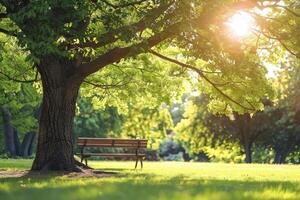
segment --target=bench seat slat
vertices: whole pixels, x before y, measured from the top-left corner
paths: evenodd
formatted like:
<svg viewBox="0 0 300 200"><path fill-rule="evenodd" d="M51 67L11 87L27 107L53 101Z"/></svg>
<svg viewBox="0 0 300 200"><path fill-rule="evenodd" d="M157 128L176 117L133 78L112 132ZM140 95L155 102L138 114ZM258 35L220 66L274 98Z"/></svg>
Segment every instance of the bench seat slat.
<svg viewBox="0 0 300 200"><path fill-rule="evenodd" d="M141 145L145 145L148 143L117 143L119 142L111 143L100 143L92 142L94 143L90 142L79 142L76 144L81 145L136 145L134 146Z"/></svg>
<svg viewBox="0 0 300 200"><path fill-rule="evenodd" d="M107 138L95 138L79 137L77 141L77 145L81 147L112 147L131 148L146 148L148 140L142 139L127 139Z"/></svg>
<svg viewBox="0 0 300 200"><path fill-rule="evenodd" d="M108 142L104 141L106 142L98 141L92 141L86 140L88 141L77 141L77 143L82 144L137 144L135 145L140 144L147 144L147 142L140 142L142 141L138 142L139 141L126 142L114 141Z"/></svg>
<svg viewBox="0 0 300 200"><path fill-rule="evenodd" d="M78 141L86 141L84 140L92 141L96 141L111 142L112 140L116 141L125 142L130 142L134 141L139 142L137 141L146 142L148 141L144 139L119 139L115 138L117 139L111 138L88 138L80 137L79 136Z"/></svg>
<svg viewBox="0 0 300 200"><path fill-rule="evenodd" d="M137 154L139 155L133 154L129 154L121 153L123 154L107 153L85 153L81 154L77 153L76 155L91 156L96 156L111 157L138 157L136 156L141 157L145 157L145 154Z"/></svg>
<svg viewBox="0 0 300 200"><path fill-rule="evenodd" d="M104 146L109 147L117 147L121 146L128 147L147 147L147 144L117 144L119 143L113 144L101 144L85 143L77 143L78 146L97 146L102 147L102 146L106 147Z"/></svg>
<svg viewBox="0 0 300 200"><path fill-rule="evenodd" d="M78 144L78 146L83 147L83 146L86 147L100 147L98 148L105 147L109 147L124 148L137 148L137 147L141 148L145 148L148 146L146 145L142 145L142 144L138 146L139 145L131 145L117 144L111 145L113 144L85 144L87 145L82 144Z"/></svg>

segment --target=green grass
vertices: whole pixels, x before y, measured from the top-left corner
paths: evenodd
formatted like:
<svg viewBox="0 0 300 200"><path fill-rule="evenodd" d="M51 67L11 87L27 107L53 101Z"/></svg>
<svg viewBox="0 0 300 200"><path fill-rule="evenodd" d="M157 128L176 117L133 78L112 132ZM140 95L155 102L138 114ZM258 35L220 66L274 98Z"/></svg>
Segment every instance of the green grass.
<svg viewBox="0 0 300 200"><path fill-rule="evenodd" d="M37 176L17 178L0 178L0 199L6 200L31 199L44 199L70 200L82 199L89 200L93 199L102 200L120 200L124 199L133 200L170 200L176 199L180 200L199 199L222 199L220 200L233 199L300 199L300 166L288 165L232 164L210 163L157 162L145 162L144 170L133 170L134 162L99 162L95 161L90 163L94 168L108 172L117 172L117 174L111 177L101 178L72 178L64 176ZM0 171L7 170L15 171L29 168L31 164L31 160L0 160Z"/></svg>

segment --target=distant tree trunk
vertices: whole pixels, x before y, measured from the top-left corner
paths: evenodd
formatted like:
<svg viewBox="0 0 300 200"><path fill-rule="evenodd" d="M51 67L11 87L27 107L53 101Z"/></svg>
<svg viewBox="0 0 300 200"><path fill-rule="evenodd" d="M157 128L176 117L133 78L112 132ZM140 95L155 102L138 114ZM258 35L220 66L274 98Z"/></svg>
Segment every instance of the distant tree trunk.
<svg viewBox="0 0 300 200"><path fill-rule="evenodd" d="M30 132L25 135L23 140L22 143L21 147L22 151L21 152L21 156L25 158L31 155L32 154L32 150L31 150L32 148L35 135L35 134L36 133Z"/></svg>
<svg viewBox="0 0 300 200"><path fill-rule="evenodd" d="M38 67L41 76L43 87L43 97L39 122L39 130L36 156L31 170L59 170L72 171L76 170L73 150L72 129L75 112L76 102L80 85L82 81L75 81L67 78L71 76L70 67L71 63L56 60L53 56L41 61L41 67Z"/></svg>
<svg viewBox="0 0 300 200"><path fill-rule="evenodd" d="M14 143L17 157L18 156L22 156L21 151L22 151L21 149L21 145L19 137L19 134L17 130L15 128L14 131Z"/></svg>
<svg viewBox="0 0 300 200"><path fill-rule="evenodd" d="M11 115L8 109L8 108L1 106L3 107L0 107L1 112L3 120L4 128L4 132L5 148L9 155L14 157L15 155L16 157L16 150L14 140L14 130L11 124Z"/></svg>
<svg viewBox="0 0 300 200"><path fill-rule="evenodd" d="M275 153L274 164L281 164L286 163L286 158L288 154L286 151L278 150L276 151L275 149Z"/></svg>
<svg viewBox="0 0 300 200"><path fill-rule="evenodd" d="M20 143L19 134L17 130L12 127L11 122L11 117L8 108L2 107L0 107L4 123L4 135L6 151L8 152L10 156L15 156L26 157L31 154L32 154L32 145L34 140L35 134L33 133L27 133L24 138L22 144Z"/></svg>
<svg viewBox="0 0 300 200"><path fill-rule="evenodd" d="M28 150L28 156L29 156L33 154L33 150L35 142L35 139L37 134L36 133L32 133L32 135L30 143Z"/></svg>
<svg viewBox="0 0 300 200"><path fill-rule="evenodd" d="M245 157L245 162L248 163L252 163L252 150L251 148L253 141L251 138L252 133L250 128L251 126L251 119L250 114L246 114L240 115L238 113L234 112L236 130L238 137L240 143L244 149Z"/></svg>
<svg viewBox="0 0 300 200"><path fill-rule="evenodd" d="M252 154L251 143L246 142L244 145L245 157L245 162L248 163L252 163Z"/></svg>
<svg viewBox="0 0 300 200"><path fill-rule="evenodd" d="M280 153L276 151L275 153L274 162L272 163L276 164L280 164L281 156L281 154Z"/></svg>

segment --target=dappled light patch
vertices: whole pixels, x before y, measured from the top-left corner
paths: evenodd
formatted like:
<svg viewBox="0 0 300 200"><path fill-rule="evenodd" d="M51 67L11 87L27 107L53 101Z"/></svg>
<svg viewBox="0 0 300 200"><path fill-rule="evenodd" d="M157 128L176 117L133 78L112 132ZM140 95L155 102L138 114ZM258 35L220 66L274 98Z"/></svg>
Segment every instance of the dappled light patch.
<svg viewBox="0 0 300 200"><path fill-rule="evenodd" d="M18 178L23 176L27 174L29 172L25 170L26 171L8 171L6 170L2 171L1 169L0 174L0 179L3 178L12 178L10 177Z"/></svg>
<svg viewBox="0 0 300 200"><path fill-rule="evenodd" d="M40 177L46 177L50 176L55 177L60 177L62 176L68 178L89 178L87 177L100 178L109 177L118 175L118 173L116 172L101 171L97 170L93 170L87 169L89 170L84 170L81 172L65 172L61 171L57 172L53 171L54 172L49 171L45 172L38 172L26 170L13 170L15 171L6 170L0 171L0 179L3 178L20 178L25 177L23 178Z"/></svg>

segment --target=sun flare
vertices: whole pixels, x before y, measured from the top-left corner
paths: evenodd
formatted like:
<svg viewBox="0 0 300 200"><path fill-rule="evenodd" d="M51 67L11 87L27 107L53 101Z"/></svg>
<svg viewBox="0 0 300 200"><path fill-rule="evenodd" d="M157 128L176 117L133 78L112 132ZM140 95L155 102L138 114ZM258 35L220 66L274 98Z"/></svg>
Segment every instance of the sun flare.
<svg viewBox="0 0 300 200"><path fill-rule="evenodd" d="M243 12L239 12L230 17L229 19L226 24L227 24L229 28L231 33L235 35L234 36L242 38L248 36L251 32L251 30L255 23L253 18L250 14Z"/></svg>

